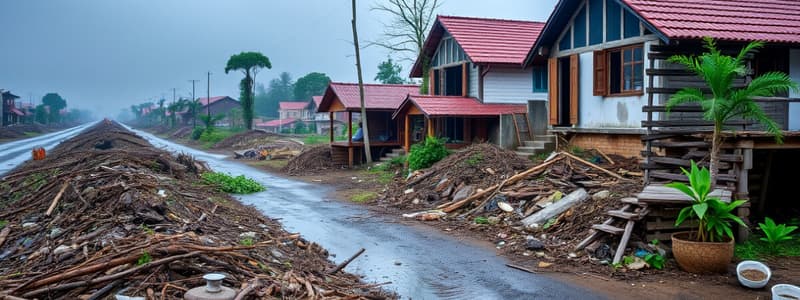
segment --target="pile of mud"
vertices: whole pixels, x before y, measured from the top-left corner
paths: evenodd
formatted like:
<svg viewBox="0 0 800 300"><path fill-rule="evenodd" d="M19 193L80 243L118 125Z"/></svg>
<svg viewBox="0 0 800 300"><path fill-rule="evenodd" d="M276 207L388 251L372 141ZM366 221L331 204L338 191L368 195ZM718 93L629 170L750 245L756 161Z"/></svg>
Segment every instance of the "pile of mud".
<svg viewBox="0 0 800 300"><path fill-rule="evenodd" d="M269 144L277 140L287 140L291 138L290 136L262 131L260 130L252 130L240 133L231 136L219 142L213 146L213 149L244 149L257 148L261 146Z"/></svg>
<svg viewBox="0 0 800 300"><path fill-rule="evenodd" d="M204 165L185 155L173 156L169 153L152 147L149 143L113 122L105 121L57 147L44 160L28 162L4 177L0 186L0 272L0 299L6 295L31 299L106 299L118 295L146 297L150 299L181 299L187 289L204 285L203 275L209 273L225 273L224 285L237 289L244 299L280 298L284 299L315 298L378 299L395 297L361 282L358 277L341 272L328 274L334 267L323 247L283 230L277 221L262 216L255 208L242 205L229 195L201 182L198 174L206 170Z"/></svg>
<svg viewBox="0 0 800 300"><path fill-rule="evenodd" d="M287 165L282 168L281 171L293 176L300 176L317 174L337 168L332 159L331 153L331 149L329 145L322 145L305 149L300 154L288 161Z"/></svg>

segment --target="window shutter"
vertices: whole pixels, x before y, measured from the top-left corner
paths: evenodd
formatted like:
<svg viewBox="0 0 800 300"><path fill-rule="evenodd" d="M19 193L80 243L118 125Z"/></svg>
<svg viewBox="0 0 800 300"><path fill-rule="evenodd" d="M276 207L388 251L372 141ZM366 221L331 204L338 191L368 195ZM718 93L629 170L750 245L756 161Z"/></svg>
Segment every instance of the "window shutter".
<svg viewBox="0 0 800 300"><path fill-rule="evenodd" d="M558 59L554 57L548 60L548 80L549 88L548 92L549 112L549 125L558 125L558 101L559 97L558 82Z"/></svg>
<svg viewBox="0 0 800 300"><path fill-rule="evenodd" d="M465 62L466 63L462 63L462 97L467 97L468 91L468 76L469 72L468 68L468 64Z"/></svg>
<svg viewBox="0 0 800 300"><path fill-rule="evenodd" d="M594 72L593 81L593 96L604 96L608 95L607 65L606 52L604 51L594 51L593 68Z"/></svg>
<svg viewBox="0 0 800 300"><path fill-rule="evenodd" d="M574 125L578 125L578 112L579 104L578 106L579 96L579 58L578 54L570 55L570 97L569 101L570 109L569 107L570 117L570 124Z"/></svg>

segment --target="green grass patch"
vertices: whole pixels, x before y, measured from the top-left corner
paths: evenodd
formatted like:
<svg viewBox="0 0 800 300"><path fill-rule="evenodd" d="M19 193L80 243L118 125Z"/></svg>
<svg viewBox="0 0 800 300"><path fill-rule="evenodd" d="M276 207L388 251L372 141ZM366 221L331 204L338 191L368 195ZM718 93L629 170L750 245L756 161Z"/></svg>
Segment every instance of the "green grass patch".
<svg viewBox="0 0 800 300"><path fill-rule="evenodd" d="M748 240L735 246L735 256L743 260L760 259L771 257L795 257L800 256L800 237L796 236L793 239L773 244L761 240L757 237L752 237Z"/></svg>
<svg viewBox="0 0 800 300"><path fill-rule="evenodd" d="M304 143L307 145L316 145L328 143L330 142L330 136L325 135L321 135L311 134L313 135L309 135L304 138Z"/></svg>
<svg viewBox="0 0 800 300"><path fill-rule="evenodd" d="M364 191L366 192L362 192L352 195L351 197L351 201L358 203L363 203L376 199L378 195L377 194L376 192L368 191Z"/></svg>
<svg viewBox="0 0 800 300"><path fill-rule="evenodd" d="M215 128L212 130L204 130L198 139L199 142L201 142L204 148L208 149L212 147L221 141L233 135L240 133L244 131L243 129L231 129L219 128Z"/></svg>
<svg viewBox="0 0 800 300"><path fill-rule="evenodd" d="M138 259L137 262L137 266L139 266L152 262L153 258L152 257L148 252L144 251L143 251L141 255Z"/></svg>
<svg viewBox="0 0 800 300"><path fill-rule="evenodd" d="M23 132L23 133L26 138L35 137L41 134L42 133L32 132Z"/></svg>
<svg viewBox="0 0 800 300"><path fill-rule="evenodd" d="M0 220L0 229L4 228L8 223L8 221L6 220Z"/></svg>
<svg viewBox="0 0 800 300"><path fill-rule="evenodd" d="M245 237L247 238L242 238L240 241L240 245L243 246L253 246L255 243L254 239L249 237Z"/></svg>
<svg viewBox="0 0 800 300"><path fill-rule="evenodd" d="M223 192L237 194L247 194L264 191L265 187L251 178L248 178L243 175L235 176L219 172L208 172L201 175L202 178L205 183L216 186Z"/></svg>
<svg viewBox="0 0 800 300"><path fill-rule="evenodd" d="M466 160L465 159L466 164L470 166L476 166L482 162L484 157L483 156L481 153L476 153L472 155Z"/></svg>

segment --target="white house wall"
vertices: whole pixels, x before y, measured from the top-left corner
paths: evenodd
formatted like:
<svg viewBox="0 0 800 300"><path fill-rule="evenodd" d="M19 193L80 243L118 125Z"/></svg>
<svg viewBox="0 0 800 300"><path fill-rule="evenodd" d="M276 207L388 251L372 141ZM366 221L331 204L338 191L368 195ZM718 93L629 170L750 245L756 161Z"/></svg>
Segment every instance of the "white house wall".
<svg viewBox="0 0 800 300"><path fill-rule="evenodd" d="M647 118L646 113L642 112L642 107L647 105L647 93L636 96L607 96L605 97L593 95L593 84L594 80L593 51L580 53L579 70L579 123L578 127L585 128L622 128L637 129L641 128L641 122ZM649 67L649 63L648 55L650 46L658 41L649 41L644 43L644 60L643 65L645 69ZM644 76L644 92L649 86L648 76Z"/></svg>
<svg viewBox="0 0 800 300"><path fill-rule="evenodd" d="M791 49L789 63L790 61L790 76L792 80L796 82L800 82L800 49ZM789 103L789 130L800 130L800 103ZM800 94L794 91L790 91L790 98L800 98Z"/></svg>
<svg viewBox="0 0 800 300"><path fill-rule="evenodd" d="M504 68L492 67L483 79L483 97L482 101L485 103L512 103L527 104L528 100L542 99L542 93L532 93L532 87L533 81L531 68L522 69L520 68Z"/></svg>

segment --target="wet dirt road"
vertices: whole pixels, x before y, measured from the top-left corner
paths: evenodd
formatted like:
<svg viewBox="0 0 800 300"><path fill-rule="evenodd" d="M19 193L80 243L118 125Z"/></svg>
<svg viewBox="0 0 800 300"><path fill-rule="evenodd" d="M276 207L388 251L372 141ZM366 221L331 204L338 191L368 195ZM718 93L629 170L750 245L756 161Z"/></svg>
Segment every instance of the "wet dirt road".
<svg viewBox="0 0 800 300"><path fill-rule="evenodd" d="M26 160L31 159L31 151L33 148L42 147L49 151L61 142L78 134L96 122L89 123L56 132L46 134L31 138L4 143L0 143L0 175L7 173L9 171Z"/></svg>
<svg viewBox="0 0 800 300"><path fill-rule="evenodd" d="M253 205L270 217L280 219L287 230L301 233L307 239L318 243L335 255L334 261L341 262L363 247L367 251L348 266L347 270L364 276L366 281L378 283L391 282L384 287L395 292L407 299L603 299L587 290L543 276L531 274L506 267L504 258L496 256L493 249L449 236L425 227L400 224L387 217L376 216L364 208L328 198L331 192L328 188L275 176L237 162L226 160L224 156L196 150L161 139L145 132L133 130L157 147L170 151L187 153L207 162L215 170L237 175L243 174L261 182L268 188L265 192L239 197L243 203ZM55 137L78 133L73 131L63 131L53 135L45 147L54 147L61 139ZM10 157L11 161L2 160L2 167L7 168L14 163L18 164L30 157L25 149L27 156ZM11 155L4 154L5 145L0 144L0 155ZM28 147L29 143L19 143Z"/></svg>

